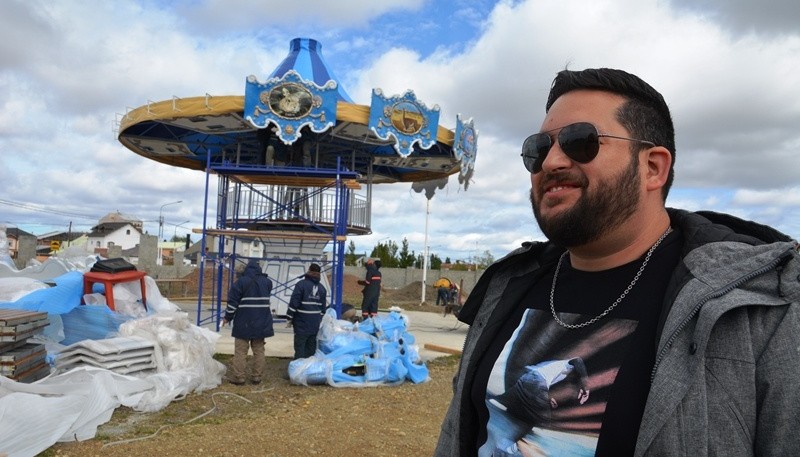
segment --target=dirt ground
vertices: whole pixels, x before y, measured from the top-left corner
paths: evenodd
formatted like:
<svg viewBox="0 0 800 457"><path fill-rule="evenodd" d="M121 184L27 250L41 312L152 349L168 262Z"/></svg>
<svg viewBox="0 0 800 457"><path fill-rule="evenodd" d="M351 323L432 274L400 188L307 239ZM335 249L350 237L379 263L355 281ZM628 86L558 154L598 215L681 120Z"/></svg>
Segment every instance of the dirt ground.
<svg viewBox="0 0 800 457"><path fill-rule="evenodd" d="M236 386L225 383L215 389L188 396L155 413L140 413L123 407L116 409L110 422L100 426L95 439L73 443L57 443L39 457L96 456L110 457L145 456L270 456L419 456L432 455L439 433L441 422L451 397L451 382L459 359L452 356L428 361L430 381L420 384L406 383L393 387L336 388L328 386L296 386L284 378L290 359L268 358L268 377L259 385ZM230 356L217 356L224 364L230 361Z"/></svg>
<svg viewBox="0 0 800 457"><path fill-rule="evenodd" d="M431 380L420 384L406 383L393 387L336 388L328 386L293 386L285 377L290 358L268 358L268 377L259 385L237 386L225 383L212 390L192 394L155 413L140 413L124 407L117 408L109 422L100 426L95 439L73 443L57 443L38 457L99 456L105 457L130 456L265 456L269 457L298 456L423 456L433 454L443 417L452 394L451 381L458 364L457 356L447 356L427 362ZM423 311L442 312L442 308L431 305L419 306L421 284L417 283L398 290L383 290L381 297L381 308L397 305ZM360 306L360 288L355 277L347 277L343 291L344 301ZM217 354L216 359L228 365L231 356Z"/></svg>

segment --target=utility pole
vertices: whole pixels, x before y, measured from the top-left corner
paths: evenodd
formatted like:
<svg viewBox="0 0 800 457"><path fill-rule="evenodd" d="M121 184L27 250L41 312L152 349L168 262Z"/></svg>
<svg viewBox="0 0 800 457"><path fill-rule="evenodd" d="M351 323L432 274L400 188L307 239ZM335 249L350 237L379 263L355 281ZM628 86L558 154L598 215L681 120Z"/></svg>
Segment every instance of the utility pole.
<svg viewBox="0 0 800 457"><path fill-rule="evenodd" d="M159 228L157 244L158 248L158 252L157 265L162 265L163 261L161 257L162 257L162 251L160 246L162 241L164 220L163 214L163 210L165 206L182 203L182 201L176 201L161 205L159 212Z"/></svg>
<svg viewBox="0 0 800 457"><path fill-rule="evenodd" d="M423 270L422 286L421 295L421 300L420 305L425 304L426 287L427 273L429 258L428 233L428 227L430 212L430 199L426 199L426 204L425 232L424 241L424 247Z"/></svg>

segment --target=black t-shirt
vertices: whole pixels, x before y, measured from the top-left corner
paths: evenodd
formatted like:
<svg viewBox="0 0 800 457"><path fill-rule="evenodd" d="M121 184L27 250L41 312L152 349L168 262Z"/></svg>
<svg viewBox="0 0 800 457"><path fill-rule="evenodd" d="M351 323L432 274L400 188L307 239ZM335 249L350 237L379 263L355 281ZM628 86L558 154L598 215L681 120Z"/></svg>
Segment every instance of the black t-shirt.
<svg viewBox="0 0 800 457"><path fill-rule="evenodd" d="M513 314L506 322L479 363L471 396L479 417L478 451L480 455L515 455L538 449L545 455L554 450L571 455L623 456L632 455L650 385L650 375L654 362L656 345L655 336L666 287L680 255L680 237L674 231L656 249L637 282L616 308L595 323L579 329L566 329L555 321L550 310L550 297L553 275L551 270L533 285L523 281L512 282L508 287L529 287ZM622 266L599 272L586 272L572 269L567 254L560 268L554 298L555 309L562 321L573 324L586 322L608 308L628 286L641 267L644 257Z"/></svg>

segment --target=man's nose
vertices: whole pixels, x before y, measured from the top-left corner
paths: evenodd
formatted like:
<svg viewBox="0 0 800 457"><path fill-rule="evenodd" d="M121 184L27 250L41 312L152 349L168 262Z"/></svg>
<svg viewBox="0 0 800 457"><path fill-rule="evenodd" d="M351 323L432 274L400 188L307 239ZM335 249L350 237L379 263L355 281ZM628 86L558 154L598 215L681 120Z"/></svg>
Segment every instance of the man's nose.
<svg viewBox="0 0 800 457"><path fill-rule="evenodd" d="M555 141L542 162L542 171L549 172L564 168L570 167L574 162L566 155L557 140Z"/></svg>

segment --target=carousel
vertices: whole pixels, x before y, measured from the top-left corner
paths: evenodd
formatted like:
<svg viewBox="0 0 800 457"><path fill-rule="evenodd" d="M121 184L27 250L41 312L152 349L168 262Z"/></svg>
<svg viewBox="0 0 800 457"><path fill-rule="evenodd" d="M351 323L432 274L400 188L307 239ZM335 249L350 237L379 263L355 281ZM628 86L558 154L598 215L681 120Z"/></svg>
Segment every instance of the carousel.
<svg viewBox="0 0 800 457"><path fill-rule="evenodd" d="M253 75L246 78L244 96L204 96L152 102L127 112L121 119L118 138L123 145L140 156L165 164L205 172L204 224L192 231L202 234L199 267L202 273L212 268L211 287L204 283L206 274L200 274L198 301L198 325L219 320L227 290L222 289L224 275L232 280L235 264L259 257L274 284L272 302L275 314L284 315L294 286L312 261L321 264L330 277L331 305L341 314L345 244L348 237L371 233L373 185L408 182L431 198L431 189L442 188L453 174L466 190L474 170L477 134L472 119L465 121L458 114L454 130L439 125L439 106L428 107L410 90L401 95L385 95L379 88L373 89L370 106L355 104L324 62L319 41L298 37L291 41L289 54L263 82ZM330 258L323 252L331 243ZM211 214L216 222L208 223Z"/></svg>

